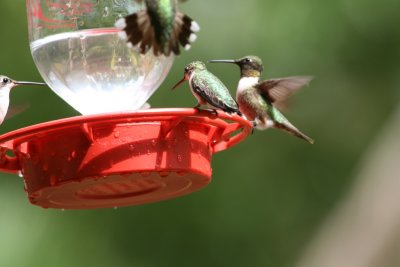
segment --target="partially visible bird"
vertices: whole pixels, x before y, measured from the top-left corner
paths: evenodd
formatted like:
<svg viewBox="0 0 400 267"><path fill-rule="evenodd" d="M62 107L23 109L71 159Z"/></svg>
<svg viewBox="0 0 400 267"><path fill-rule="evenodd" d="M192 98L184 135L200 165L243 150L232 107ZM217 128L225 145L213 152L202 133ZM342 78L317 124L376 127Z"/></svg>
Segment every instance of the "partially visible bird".
<svg viewBox="0 0 400 267"><path fill-rule="evenodd" d="M180 44L187 50L190 49L191 45L197 38L196 34L200 29L199 25L189 17L178 10L177 0L144 0L146 5L146 9L137 12L129 15L124 18L120 19L116 22L115 26L123 31L120 32L120 37L128 42L130 46L138 46L140 53L145 54L148 50L153 49L153 53L157 56L161 54L168 56L172 53L176 55L180 54ZM138 2L143 2L143 0L135 0Z"/></svg>
<svg viewBox="0 0 400 267"><path fill-rule="evenodd" d="M241 116L242 115L236 102L232 97L226 87L217 77L207 70L205 64L200 61L195 61L188 64L185 68L184 75L183 79L178 82L173 88L174 89L176 88L185 81L189 81L189 85L192 92L199 103L194 108L198 108L202 105L208 105L215 108L220 109L228 113L236 113Z"/></svg>
<svg viewBox="0 0 400 267"><path fill-rule="evenodd" d="M7 114L9 106L9 97L11 89L16 86L21 85L39 85L46 86L46 84L44 83L30 82L20 81L16 81L9 78L5 76L0 75L0 124L2 124Z"/></svg>
<svg viewBox="0 0 400 267"><path fill-rule="evenodd" d="M236 60L210 60L211 63L219 62L236 64L240 67L241 77L238 84L236 98L241 111L249 120L253 121L256 129L263 130L271 127L283 130L312 144L315 142L312 139L303 133L288 121L276 106L280 104L295 92L310 82L312 78L311 76L297 76L273 79L266 80L262 81L260 77L263 70L262 60L256 56L247 56Z"/></svg>

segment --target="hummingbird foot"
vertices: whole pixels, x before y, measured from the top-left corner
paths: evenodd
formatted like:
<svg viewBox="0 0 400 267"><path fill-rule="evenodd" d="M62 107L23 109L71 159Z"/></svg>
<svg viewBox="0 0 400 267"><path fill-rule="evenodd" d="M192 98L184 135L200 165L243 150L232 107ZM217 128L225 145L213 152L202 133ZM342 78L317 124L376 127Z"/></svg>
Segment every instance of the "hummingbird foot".
<svg viewBox="0 0 400 267"><path fill-rule="evenodd" d="M213 115L218 116L218 111L215 109L209 109L209 110Z"/></svg>
<svg viewBox="0 0 400 267"><path fill-rule="evenodd" d="M206 111L210 113L216 117L217 115L218 117L218 111L215 109L203 109Z"/></svg>
<svg viewBox="0 0 400 267"><path fill-rule="evenodd" d="M238 110L238 111L235 112L241 117L243 117L243 113L242 112Z"/></svg>
<svg viewBox="0 0 400 267"><path fill-rule="evenodd" d="M251 134L254 134L254 130L257 126L257 124L256 120L252 121L249 122L251 122L253 126L252 129Z"/></svg>
<svg viewBox="0 0 400 267"><path fill-rule="evenodd" d="M200 108L200 105L197 105L193 107L197 112L198 113L199 113L203 110Z"/></svg>
<svg viewBox="0 0 400 267"><path fill-rule="evenodd" d="M218 115L218 111L215 109L204 109L200 108L200 104L196 105L195 107L192 107L198 111L198 112L202 112L203 111L211 113L213 116L217 117Z"/></svg>

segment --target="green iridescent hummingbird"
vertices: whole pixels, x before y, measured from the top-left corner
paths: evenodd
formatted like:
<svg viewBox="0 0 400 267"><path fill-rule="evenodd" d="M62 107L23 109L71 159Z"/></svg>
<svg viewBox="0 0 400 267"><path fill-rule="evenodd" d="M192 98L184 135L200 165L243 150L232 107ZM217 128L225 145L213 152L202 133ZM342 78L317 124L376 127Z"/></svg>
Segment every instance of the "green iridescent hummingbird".
<svg viewBox="0 0 400 267"><path fill-rule="evenodd" d="M124 18L118 20L114 25L121 30L119 37L127 41L130 46L138 46L140 53L144 54L151 49L153 49L153 53L157 56L161 54L168 56L172 53L176 55L180 54L180 44L186 50L190 49L191 45L197 38L196 34L200 29L199 25L189 17L178 10L177 0L135 0L138 2L145 2L146 9L137 12L129 15Z"/></svg>
<svg viewBox="0 0 400 267"><path fill-rule="evenodd" d="M236 102L232 97L226 87L217 77L207 70L205 64L200 61L195 61L188 64L185 68L184 75L183 79L178 82L173 88L174 89L176 88L185 81L189 81L189 84L191 91L197 100L198 104L194 108L198 108L202 105L208 105L215 108L220 109L228 113L236 113L241 116L242 115Z"/></svg>
<svg viewBox="0 0 400 267"><path fill-rule="evenodd" d="M271 127L283 130L312 144L315 142L312 139L303 133L288 121L282 113L278 110L277 106L280 106L288 97L301 88L309 83L312 78L311 76L297 76L272 79L261 81L261 74L263 70L262 60L256 56L247 56L240 59L234 60L210 60L209 62L215 62L232 63L237 64L240 68L241 76L237 88L236 99L239 105L241 111L246 117L253 122L256 129L263 130Z"/></svg>

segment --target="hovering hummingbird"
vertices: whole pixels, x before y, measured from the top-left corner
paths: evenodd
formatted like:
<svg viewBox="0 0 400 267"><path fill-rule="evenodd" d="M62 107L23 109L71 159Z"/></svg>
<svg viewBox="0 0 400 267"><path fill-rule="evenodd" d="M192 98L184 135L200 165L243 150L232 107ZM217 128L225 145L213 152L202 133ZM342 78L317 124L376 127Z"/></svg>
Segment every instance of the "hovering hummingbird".
<svg viewBox="0 0 400 267"><path fill-rule="evenodd" d="M1 125L6 116L8 110L9 104L9 98L10 90L14 87L20 85L39 85L46 86L46 84L44 83L30 82L20 81L16 81L9 78L5 76L0 75L0 123Z"/></svg>
<svg viewBox="0 0 400 267"><path fill-rule="evenodd" d="M242 115L236 102L230 94L228 90L225 86L219 79L206 69L206 67L204 63L200 61L195 61L188 64L185 68L184 75L183 79L178 82L173 88L174 89L184 82L188 80L190 88L198 103L194 108L198 108L202 105L206 105L207 104L211 106L222 110L228 113L236 113L241 116Z"/></svg>
<svg viewBox="0 0 400 267"><path fill-rule="evenodd" d="M144 0L146 5L146 9L129 15L124 18L118 20L115 24L116 27L122 30L119 37L127 41L129 45L134 46L139 44L139 51L143 54L152 48L155 55L163 54L167 56L172 52L176 55L180 54L180 49L179 45L182 45L186 50L190 49L191 45L197 38L196 34L200 29L199 25L189 17L178 10L177 0ZM143 2L143 0L135 0L138 2Z"/></svg>
<svg viewBox="0 0 400 267"><path fill-rule="evenodd" d="M250 120L253 121L255 127L260 130L263 130L271 127L281 129L306 141L312 144L315 142L299 130L287 120L277 107L293 93L309 83L312 77L308 76L297 76L273 79L261 81L261 74L263 70L262 60L258 57L254 56L247 56L237 60L210 60L211 63L218 62L237 64L240 68L241 74L237 89L236 99L240 107L241 112Z"/></svg>

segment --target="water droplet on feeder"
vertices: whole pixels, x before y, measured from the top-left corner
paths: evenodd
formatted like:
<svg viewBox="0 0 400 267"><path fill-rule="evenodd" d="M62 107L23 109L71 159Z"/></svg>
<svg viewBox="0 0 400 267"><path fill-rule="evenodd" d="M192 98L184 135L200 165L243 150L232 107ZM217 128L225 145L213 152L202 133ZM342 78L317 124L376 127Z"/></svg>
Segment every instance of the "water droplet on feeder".
<svg viewBox="0 0 400 267"><path fill-rule="evenodd" d="M115 131L114 134L114 135L115 138L119 138L120 134L120 132L119 131Z"/></svg>
<svg viewBox="0 0 400 267"><path fill-rule="evenodd" d="M178 153L177 158L177 159L180 164L183 160L182 156L179 154Z"/></svg>
<svg viewBox="0 0 400 267"><path fill-rule="evenodd" d="M175 147L178 143L178 142L177 138L174 138L173 140L173 144Z"/></svg>
<svg viewBox="0 0 400 267"><path fill-rule="evenodd" d="M18 176L22 178L24 177L23 173L20 169L18 172Z"/></svg>
<svg viewBox="0 0 400 267"><path fill-rule="evenodd" d="M132 153L135 149L135 146L132 144L129 145L129 149Z"/></svg>
<svg viewBox="0 0 400 267"><path fill-rule="evenodd" d="M157 144L156 138L155 140L154 138L151 142L153 147L155 147Z"/></svg>

